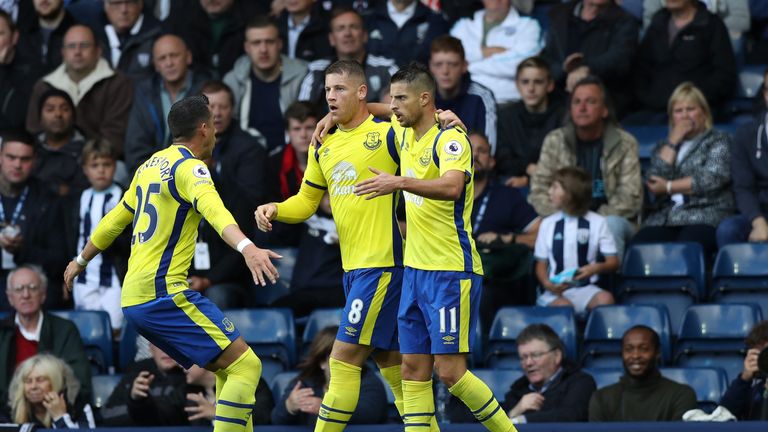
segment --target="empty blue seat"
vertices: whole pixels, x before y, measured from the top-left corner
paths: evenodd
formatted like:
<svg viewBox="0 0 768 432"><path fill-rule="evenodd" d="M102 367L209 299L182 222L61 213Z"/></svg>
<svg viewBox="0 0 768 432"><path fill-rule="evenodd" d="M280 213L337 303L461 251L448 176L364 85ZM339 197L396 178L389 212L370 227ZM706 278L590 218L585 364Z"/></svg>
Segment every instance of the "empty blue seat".
<svg viewBox="0 0 768 432"><path fill-rule="evenodd" d="M297 371L280 372L271 377L271 380L266 380L270 385L271 393L272 391L273 399L276 404L280 403L282 397L288 389L289 383L298 375Z"/></svg>
<svg viewBox="0 0 768 432"><path fill-rule="evenodd" d="M630 134L635 137L638 143L638 151L640 159L650 159L654 146L661 140L666 139L670 130L667 125L632 126L628 125L625 129Z"/></svg>
<svg viewBox="0 0 768 432"><path fill-rule="evenodd" d="M298 252L298 248L276 248L272 250L281 255L282 259L272 260L279 273L280 277L274 285L268 282L266 286L255 286L252 290L252 299L255 305L263 306L267 306L273 303L277 299L290 293L290 286L293 272Z"/></svg>
<svg viewBox="0 0 768 432"><path fill-rule="evenodd" d="M136 327L129 322L125 322L121 331L119 346L119 366L121 370L125 370L128 365L134 361L137 349L136 342L138 335Z"/></svg>
<svg viewBox="0 0 768 432"><path fill-rule="evenodd" d="M523 376L523 372L518 369L473 369L472 372L479 378L489 386L496 398L500 403L504 401L505 394L509 391L512 384L521 377Z"/></svg>
<svg viewBox="0 0 768 432"><path fill-rule="evenodd" d="M295 327L292 313L290 309L280 308L272 308L268 309L237 309L224 311L225 315L233 322L245 340L252 348L262 361L263 377L268 381L276 374L290 368L296 361L296 346Z"/></svg>
<svg viewBox="0 0 768 432"><path fill-rule="evenodd" d="M94 374L105 374L110 372L114 372L113 351L112 344L113 340L111 322L108 313L104 311L88 310L69 310L65 311L52 311L51 313L62 318L72 321L78 329L87 355Z"/></svg>
<svg viewBox="0 0 768 432"><path fill-rule="evenodd" d="M713 411L718 405L728 386L727 377L725 371L720 368L661 368L662 375L669 379L692 387L696 394L698 404L700 408L708 412Z"/></svg>
<svg viewBox="0 0 768 432"><path fill-rule="evenodd" d="M621 304L651 304L660 303L666 305L669 311L672 329L678 329L683 314L687 307L697 302L704 297L706 286L704 259L702 246L697 243L673 243L637 244L631 246L625 256L622 266L622 276L617 289L617 294Z"/></svg>
<svg viewBox="0 0 768 432"><path fill-rule="evenodd" d="M308 318L302 337L302 352L306 352L307 347L309 346L317 333L324 328L331 326L339 326L341 320L342 308L319 308L312 311Z"/></svg>
<svg viewBox="0 0 768 432"><path fill-rule="evenodd" d="M739 73L739 81L738 96L742 98L753 99L756 95L760 94L763 83L766 66L764 65L748 65L742 67Z"/></svg>
<svg viewBox="0 0 768 432"><path fill-rule="evenodd" d="M94 407L98 409L105 405L113 391L122 378L122 374L113 374L111 375L104 374L100 375L96 375L92 376L92 403Z"/></svg>
<svg viewBox="0 0 768 432"><path fill-rule="evenodd" d="M612 305L597 307L591 311L586 325L582 350L582 364L587 367L600 368L622 368L621 341L624 334L628 329L636 325L645 325L655 330L660 336L663 362L667 363L671 361L672 355L670 320L666 308L662 305Z"/></svg>
<svg viewBox="0 0 768 432"><path fill-rule="evenodd" d="M583 371L591 375L595 381L598 389L617 383L624 373L623 368L584 368Z"/></svg>
<svg viewBox="0 0 768 432"><path fill-rule="evenodd" d="M565 345L567 358L577 361L577 351L575 315L572 308L568 307L504 307L497 312L490 330L488 344L486 351L486 367L520 369L516 340L517 336L528 325L536 323L544 323L553 328Z"/></svg>
<svg viewBox="0 0 768 432"><path fill-rule="evenodd" d="M720 249L716 258L712 274L712 283L710 297L713 301L720 303L738 303L753 302L758 304L762 308L763 316L768 315L768 266L764 263L768 262L768 243L743 243L727 245Z"/></svg>
<svg viewBox="0 0 768 432"><path fill-rule="evenodd" d="M677 342L676 362L678 366L693 367L722 367L727 373L729 380L735 378L743 366L743 358L746 352L744 339L752 327L762 319L762 312L756 304L707 304L692 306L686 311Z"/></svg>

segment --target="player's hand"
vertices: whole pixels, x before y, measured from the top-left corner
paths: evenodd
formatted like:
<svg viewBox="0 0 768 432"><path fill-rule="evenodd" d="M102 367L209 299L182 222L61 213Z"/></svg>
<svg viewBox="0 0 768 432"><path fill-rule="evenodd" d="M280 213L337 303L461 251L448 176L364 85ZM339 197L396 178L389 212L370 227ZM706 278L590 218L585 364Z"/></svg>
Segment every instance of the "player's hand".
<svg viewBox="0 0 768 432"><path fill-rule="evenodd" d="M319 120L313 133L311 140L311 145L317 146L318 144L322 144L323 140L325 136L335 124L332 119L331 113L329 113Z"/></svg>
<svg viewBox="0 0 768 432"><path fill-rule="evenodd" d="M67 291L71 293L73 286L73 282L76 277L86 268L80 265L73 259L67 266L64 273L64 285Z"/></svg>
<svg viewBox="0 0 768 432"><path fill-rule="evenodd" d="M268 249L262 249L250 244L243 249L243 253L246 263L252 274L255 283L265 287L267 278L273 285L279 277L279 273L271 261L271 258L277 259L282 258L282 256Z"/></svg>
<svg viewBox="0 0 768 432"><path fill-rule="evenodd" d="M137 377L133 381L130 394L131 399L136 400L147 398L149 394L150 385L154 379L154 375L147 371L141 371Z"/></svg>
<svg viewBox="0 0 768 432"><path fill-rule="evenodd" d="M451 127L455 127L467 132L468 130L466 126L457 115L450 110L441 110L436 110L437 115L437 119L440 124L440 128L445 129Z"/></svg>
<svg viewBox="0 0 768 432"><path fill-rule="evenodd" d="M188 415L188 419L190 422L201 419L213 420L215 413L215 407L213 403L204 397L203 393L187 393L187 400L193 403L191 405L185 406L184 410Z"/></svg>
<svg viewBox="0 0 768 432"><path fill-rule="evenodd" d="M757 372L759 372L758 363L758 358L761 350L754 348L748 350L747 354L744 360L743 366L743 370L740 375L741 379L744 381L751 381Z"/></svg>
<svg viewBox="0 0 768 432"><path fill-rule="evenodd" d="M255 218L257 223L257 227L263 232L268 232L272 230L272 226L271 221L274 220L277 215L277 206L273 203L268 203L257 207L254 213Z"/></svg>
<svg viewBox="0 0 768 432"><path fill-rule="evenodd" d="M369 170L377 176L362 181L355 186L355 194L358 196L362 196L367 195L365 200L369 200L384 195L390 194L395 191L400 189L401 177L392 175L369 166Z"/></svg>

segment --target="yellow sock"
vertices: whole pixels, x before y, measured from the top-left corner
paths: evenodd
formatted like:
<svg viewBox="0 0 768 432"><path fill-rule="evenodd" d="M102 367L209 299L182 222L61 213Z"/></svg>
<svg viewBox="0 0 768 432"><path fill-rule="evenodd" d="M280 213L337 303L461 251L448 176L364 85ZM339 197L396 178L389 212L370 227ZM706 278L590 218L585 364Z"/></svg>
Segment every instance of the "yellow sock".
<svg viewBox="0 0 768 432"><path fill-rule="evenodd" d="M330 357L329 363L330 371L330 379L328 391L324 395L314 432L338 432L343 431L356 408L359 397L361 377L361 368Z"/></svg>
<svg viewBox="0 0 768 432"><path fill-rule="evenodd" d="M251 349L247 349L240 357L227 367L217 372L217 400L214 421L214 432L240 432L252 430L252 414L255 403L255 393L262 370L261 362Z"/></svg>
<svg viewBox="0 0 768 432"><path fill-rule="evenodd" d="M405 428L405 432L416 432L439 431L435 418L435 412L434 399L432 391L432 381L416 381L402 380L403 402L403 421Z"/></svg>
<svg viewBox="0 0 768 432"><path fill-rule="evenodd" d="M486 428L492 432L516 432L516 429L496 399L488 386L481 380L468 370L457 383L447 390L462 401L471 410L473 414Z"/></svg>
<svg viewBox="0 0 768 432"><path fill-rule="evenodd" d="M401 373L401 364L384 368L380 368L380 372L382 376L387 382L393 393L395 398L395 405L399 414L402 417L404 413L403 408L402 376Z"/></svg>

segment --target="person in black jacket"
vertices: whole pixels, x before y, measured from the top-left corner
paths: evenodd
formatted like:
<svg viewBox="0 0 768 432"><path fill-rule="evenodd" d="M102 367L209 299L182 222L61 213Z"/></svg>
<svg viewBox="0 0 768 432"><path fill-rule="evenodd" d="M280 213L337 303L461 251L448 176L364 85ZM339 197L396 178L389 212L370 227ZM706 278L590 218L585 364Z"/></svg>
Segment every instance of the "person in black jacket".
<svg viewBox="0 0 768 432"><path fill-rule="evenodd" d="M51 72L62 63L62 48L64 35L71 26L77 23L73 16L65 9L63 0L50 0L45 2L37 1L33 2L36 15L29 21L27 26L20 28L19 47L19 52L26 60L35 65L36 78Z"/></svg>
<svg viewBox="0 0 768 432"><path fill-rule="evenodd" d="M288 57L311 61L321 58L331 56L333 52L327 35L329 30L328 26L329 18L321 8L315 6L315 0L291 0L285 2L285 9L280 15L278 19L279 36L283 41L282 53Z"/></svg>
<svg viewBox="0 0 768 432"><path fill-rule="evenodd" d="M639 23L612 0L574 0L568 3L554 6L550 10L550 24L545 48L540 55L551 65L553 79L560 85L570 90L576 82L588 75L597 75L602 79L612 96L618 116L623 115L632 98L631 87L627 86L627 80L631 78L632 62L638 42Z"/></svg>
<svg viewBox="0 0 768 432"><path fill-rule="evenodd" d="M24 129L26 112L29 101L29 95L39 75L34 65L22 57L22 52L17 45L19 41L19 32L10 15L4 11L0 9L0 130Z"/></svg>
<svg viewBox="0 0 768 432"><path fill-rule="evenodd" d="M760 353L768 348L768 320L763 320L751 329L745 340L748 351L745 357L743 371L733 380L720 401L720 405L725 407L740 420L764 420L768 418L768 414L765 410L765 395L768 390L768 380L765 373L758 370L758 357Z"/></svg>
<svg viewBox="0 0 768 432"><path fill-rule="evenodd" d="M143 0L104 0L104 12L107 20L97 33L102 47L102 55L107 59L114 70L118 70L135 80L139 79L150 74L152 70L152 49L154 42L162 33L160 22L150 13L142 13L143 5Z"/></svg>
<svg viewBox="0 0 768 432"><path fill-rule="evenodd" d="M543 323L530 325L521 331L516 340L524 375L512 384L504 399L502 406L514 423L539 422L578 422L587 420L589 399L596 388L595 380L589 375L579 370L570 362L565 359L565 346L551 327ZM452 416L451 421L468 421L473 418L466 409L457 413L455 409L458 405L453 397L450 404Z"/></svg>
<svg viewBox="0 0 768 432"><path fill-rule="evenodd" d="M683 82L691 81L702 91L716 115L722 110L722 105L733 93L737 80L736 63L728 31L720 18L708 11L706 5L696 0L668 0L665 8L654 15L637 51L634 68L634 88L640 111L627 116L623 122L627 124L665 124L667 119L665 108L674 89Z"/></svg>

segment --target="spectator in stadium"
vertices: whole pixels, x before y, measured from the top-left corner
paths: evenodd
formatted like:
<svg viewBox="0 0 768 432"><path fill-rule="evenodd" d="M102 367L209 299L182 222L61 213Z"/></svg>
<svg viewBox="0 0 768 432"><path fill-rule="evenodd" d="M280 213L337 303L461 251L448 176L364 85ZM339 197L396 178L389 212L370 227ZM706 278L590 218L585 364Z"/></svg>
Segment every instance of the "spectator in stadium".
<svg viewBox="0 0 768 432"><path fill-rule="evenodd" d="M353 60L363 65L367 79L367 102L378 102L389 83L391 76L398 70L394 60L367 53L366 46L368 39L368 32L365 27L363 18L356 10L349 8L336 8L331 15L329 41L335 52L335 58L317 60L309 63L309 72L302 82L298 100L311 102L327 111L324 87L324 71L332 63L337 60Z"/></svg>
<svg viewBox="0 0 768 432"><path fill-rule="evenodd" d="M744 33L750 29L750 7L749 0L701 0L710 12L720 17L729 32L732 39L738 39ZM643 0L643 25L645 29L650 25L654 15L665 6L668 0Z"/></svg>
<svg viewBox="0 0 768 432"><path fill-rule="evenodd" d="M589 422L636 421L681 421L684 412L697 408L696 395L691 387L668 379L662 376L658 366L661 355L661 348L659 336L653 329L643 325L636 325L626 331L622 338L622 355L624 374L617 383L597 390L592 396L589 403Z"/></svg>
<svg viewBox="0 0 768 432"><path fill-rule="evenodd" d="M538 306L573 306L577 314L582 315L596 306L614 304L614 299L611 293L600 288L598 284L599 275L617 272L619 265L614 239L607 226L606 218L589 210L592 194L592 180L587 172L582 169L574 167L564 167L554 173L548 192L553 207L559 211L542 220L534 251L536 276L543 289L537 300ZM598 253L603 257L604 261L598 261Z"/></svg>
<svg viewBox="0 0 768 432"><path fill-rule="evenodd" d="M41 95L50 88L56 88L67 92L75 103L76 109L76 126L89 138L99 137L106 139L115 146L118 154L122 155L124 137L133 93L132 82L120 72L112 70L106 60L101 58L101 49L98 45L91 29L82 25L74 25L65 34L63 49L63 64L36 83L29 98L30 104L27 112L26 125L28 131L35 133L40 132L40 122L38 104Z"/></svg>
<svg viewBox="0 0 768 432"><path fill-rule="evenodd" d="M236 60L241 56L243 49L245 24L249 18L266 12L262 2L250 0L199 0L195 2L188 0L183 0L183 13L170 14L166 23L166 28L169 33L176 34L186 42L191 52L196 66L207 71L213 78L220 79L233 68Z"/></svg>
<svg viewBox="0 0 768 432"><path fill-rule="evenodd" d="M564 167L577 166L585 170L592 179L592 203L590 209L606 217L607 225L615 240L617 255L622 258L626 243L634 232L634 225L629 221L637 216L642 207L642 185L637 140L619 127L615 120L606 90L599 79L591 75L575 85L571 98L569 119L564 127L554 130L545 137L538 163L531 181L531 191L528 199L540 216L548 216L555 211L549 199L548 192L554 171Z"/></svg>
<svg viewBox="0 0 768 432"><path fill-rule="evenodd" d="M716 235L718 248L732 243L751 242L768 242L768 196L765 191L768 187L768 166L762 161L768 154L763 155L763 149L768 150L767 132L768 122L768 85L768 69L764 74L764 81L758 94L754 118L736 132L731 150L731 175L736 208L739 214L724 219L718 226Z"/></svg>
<svg viewBox="0 0 768 432"><path fill-rule="evenodd" d="M201 84L209 78L204 71L197 71L190 68L193 60L191 53L182 39L174 35L163 35L156 40L152 48L152 57L155 73L150 76L135 81L134 94L125 137L125 161L131 173L153 153L168 146L172 139L166 120L172 104L188 95L199 94Z"/></svg>
<svg viewBox="0 0 768 432"><path fill-rule="evenodd" d="M323 329L315 336L304 359L297 366L299 372L297 377L289 382L284 393L272 411L272 423L276 425L314 425L321 408L321 403L329 382L330 369L328 365L331 350L338 330L338 326L331 326ZM354 413L347 424L370 424L385 423L387 416L387 403L385 390L381 381L369 367L363 366L361 374L360 395L359 399L366 403L358 403Z"/></svg>
<svg viewBox="0 0 768 432"><path fill-rule="evenodd" d="M31 90L35 83L37 74L33 65L21 58L22 51L18 50L19 33L15 24L10 15L5 10L0 10L0 95L3 95L0 104L0 130L24 129L26 111Z"/></svg>
<svg viewBox="0 0 768 432"><path fill-rule="evenodd" d="M310 61L327 57L333 54L328 38L328 18L323 9L315 6L316 0L284 0L285 8L278 18L279 36L283 42L280 52L288 58Z"/></svg>
<svg viewBox="0 0 768 432"><path fill-rule="evenodd" d="M64 7L64 0L33 0L35 18L29 21L30 27L21 29L19 40L19 53L34 65L37 78L54 70L62 61L62 48L64 35L69 28L77 22Z"/></svg>
<svg viewBox="0 0 768 432"><path fill-rule="evenodd" d="M8 402L8 390L15 369L26 360L39 353L49 353L61 359L71 367L80 384L80 393L86 402L91 400L91 369L78 330L72 322L44 311L43 306L46 297L47 279L38 267L29 265L22 265L9 274L6 289L6 297L12 308L13 313L0 321L0 377L0 400Z"/></svg>
<svg viewBox="0 0 768 432"><path fill-rule="evenodd" d="M56 88L52 88L41 95L39 106L42 131L36 137L38 146L33 175L40 181L42 186L48 188L53 195L64 196L71 192L78 193L87 187L88 183L82 171L81 162L81 155L85 140L82 134L75 128L75 109L73 101L67 93Z"/></svg>
<svg viewBox="0 0 768 432"><path fill-rule="evenodd" d="M32 175L36 155L35 142L32 136L23 132L10 132L1 135L0 156L0 213L0 249L0 286L6 282L9 271L24 263L32 263L42 266L51 282L51 290L45 294L46 307L53 309L65 307L65 300L62 296L61 281L61 268L66 260L59 231L57 227L60 215L55 196L36 179ZM5 298L0 296L0 309L9 309Z"/></svg>
<svg viewBox="0 0 768 432"><path fill-rule="evenodd" d="M497 103L502 104L521 99L515 84L516 67L524 59L538 54L541 49L541 29L537 21L530 17L521 16L512 5L512 0L483 0L484 9L476 12L472 18L463 18L456 23L449 33L462 41L469 64L469 71L475 81L493 90Z"/></svg>
<svg viewBox="0 0 768 432"><path fill-rule="evenodd" d="M566 4L554 5L549 12L550 25L547 34L546 45L541 55L551 66L553 79L569 91L580 80L590 74L598 76L602 79L612 97L618 115L622 116L632 100L632 90L626 83L631 80L632 62L638 43L639 26L635 19L621 8L614 0L572 0Z"/></svg>
<svg viewBox="0 0 768 432"><path fill-rule="evenodd" d="M211 426L215 416L215 389L216 379L215 374L194 364L186 373L186 383L187 403L184 409L187 414L190 425L195 426ZM256 390L256 404L253 409L252 418L254 426L270 424L271 413L275 405L273 397L268 384L262 375Z"/></svg>
<svg viewBox="0 0 768 432"><path fill-rule="evenodd" d="M100 28L98 37L103 48L102 54L109 62L113 69L118 70L135 80L144 78L152 74L152 63L153 45L155 41L162 33L160 22L150 13L143 13L143 0L104 0L104 10L107 20L104 26Z"/></svg>
<svg viewBox="0 0 768 432"><path fill-rule="evenodd" d="M473 81L467 71L468 66L461 41L449 35L443 35L434 39L430 47L429 68L436 81L437 87L435 97L435 104L438 109L453 111L463 122L469 130L480 132L488 137L491 147L491 154L495 154L496 148L496 103L492 91L480 84Z"/></svg>
<svg viewBox="0 0 768 432"><path fill-rule="evenodd" d="M692 82L684 82L676 88L668 102L669 136L657 143L652 153L650 165L647 171L646 187L656 198L656 205L648 214L642 227L633 239L633 243L645 243L687 241L701 243L707 258L711 258L717 250L716 239L716 228L720 222L734 211L733 195L731 189L731 137L726 133L713 129L713 120L709 105L704 95Z"/></svg>
<svg viewBox="0 0 768 432"><path fill-rule="evenodd" d="M624 119L624 123L635 124L664 124L667 120L666 105L674 89L683 82L690 81L700 89L716 114L720 112L723 103L733 94L737 80L736 62L728 32L721 19L707 10L706 5L696 0L667 0L666 7L655 14L642 39L635 58L634 71L634 92L640 107Z"/></svg>
<svg viewBox="0 0 768 432"><path fill-rule="evenodd" d="M589 399L596 388L595 380L588 374L580 370L572 359L566 359L564 344L552 328L543 323L529 325L521 331L516 340L519 355L524 375L514 382L505 396L502 406L514 423L559 422L557 423L587 421ZM459 407L455 398L450 398L449 407L452 422L471 422L475 420L465 407L460 413L464 415L459 418L453 408Z"/></svg>
<svg viewBox="0 0 768 432"><path fill-rule="evenodd" d="M307 64L302 60L294 59L280 53L283 42L280 38L277 24L264 16L259 16L248 22L245 31L245 54L238 59L233 69L224 78L224 82L231 88L235 98L235 117L239 119L239 124L242 129L264 140L264 145L270 151L285 145L283 112L298 98L300 86L307 71Z"/></svg>
<svg viewBox="0 0 768 432"><path fill-rule="evenodd" d="M763 320L754 326L750 331L745 340L748 350L744 360L743 371L733 380L720 401L720 405L726 408L740 420L764 420L768 414L764 412L765 406L765 393L768 389L768 380L765 374L760 372L758 365L758 356L764 350L768 349L768 320Z"/></svg>
<svg viewBox="0 0 768 432"><path fill-rule="evenodd" d="M394 59L397 65L401 67L405 66L412 61L418 61L425 64L430 60L430 46L435 38L449 32L450 25L441 15L431 10L419 0L388 0L379 2L366 17L366 27L369 33L367 48L371 54ZM466 124L466 119L461 117Z"/></svg>
<svg viewBox="0 0 768 432"><path fill-rule="evenodd" d="M41 428L56 429L92 429L96 427L94 412L89 404L90 400L81 391L81 385L70 366L60 358L50 354L38 354L23 361L16 370L10 384L8 401L11 409L11 420L17 424L31 423Z"/></svg>
<svg viewBox="0 0 768 432"><path fill-rule="evenodd" d="M500 107L498 113L498 145L496 149L497 170L501 176L506 177L505 183L507 186L521 188L529 186L531 177L534 175L544 139L547 134L562 125L565 113L565 103L554 93L555 85L548 63L540 57L531 57L522 61L517 67L515 82L521 97L520 101Z"/></svg>

